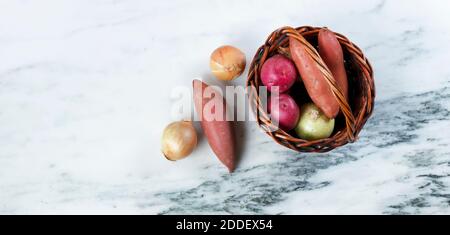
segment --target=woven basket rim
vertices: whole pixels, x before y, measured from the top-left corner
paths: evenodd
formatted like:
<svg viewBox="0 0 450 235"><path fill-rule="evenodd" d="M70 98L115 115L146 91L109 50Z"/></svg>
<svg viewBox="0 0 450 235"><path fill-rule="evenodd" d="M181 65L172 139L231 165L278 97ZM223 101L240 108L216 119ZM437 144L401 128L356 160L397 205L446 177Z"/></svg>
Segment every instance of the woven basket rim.
<svg viewBox="0 0 450 235"><path fill-rule="evenodd" d="M259 47L250 65L246 84L249 98L250 106L256 116L257 124L271 137L278 143L296 151L303 152L326 152L343 145L356 140L360 131L372 113L374 105L375 94L375 90L372 66L360 48L343 35L339 33L335 34L342 47L350 56L352 60L347 62L353 66L357 67L360 72L361 77L359 77L362 88L361 95L358 99L361 106L358 110L352 110L336 84L330 72L327 67L313 47L305 38L317 35L319 30L327 27L321 27L303 26L294 28L287 26L273 31L268 37L263 45ZM301 139L275 127L270 121L269 116L265 111L260 100L258 87L262 85L259 76L262 65L271 54L283 54L289 56L285 46L290 36L297 39L311 50L310 54L325 77L341 107L341 111L345 118L345 128L334 133L331 137L313 141L309 141Z"/></svg>

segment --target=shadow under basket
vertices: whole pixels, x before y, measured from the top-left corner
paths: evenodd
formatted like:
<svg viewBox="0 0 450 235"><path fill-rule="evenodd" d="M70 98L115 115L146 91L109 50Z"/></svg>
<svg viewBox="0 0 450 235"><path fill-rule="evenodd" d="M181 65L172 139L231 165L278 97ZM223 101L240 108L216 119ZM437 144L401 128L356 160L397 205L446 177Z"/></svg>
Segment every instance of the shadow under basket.
<svg viewBox="0 0 450 235"><path fill-rule="evenodd" d="M334 33L341 45L344 55L345 64L348 80L348 102L343 96L332 77L330 77L330 72L317 52L317 38L320 27L303 26L298 28L286 27L281 28L270 34L265 43L258 50L251 63L246 84L249 98L250 106L255 114L258 125L271 137L278 143L286 147L299 152L327 152L336 148L355 141L359 133L372 113L374 106L375 90L372 67L360 49L348 39L339 33ZM292 131L286 132L278 128L272 123L263 103L259 93L259 87L263 85L260 78L261 67L267 59L277 54L282 54L290 58L289 47L289 37L297 39L304 45L312 49L309 54L318 65L340 106L340 113L336 118L336 123L333 134L328 138L312 141L301 139ZM291 89L290 94L299 104L311 101L304 87L302 82L297 82Z"/></svg>

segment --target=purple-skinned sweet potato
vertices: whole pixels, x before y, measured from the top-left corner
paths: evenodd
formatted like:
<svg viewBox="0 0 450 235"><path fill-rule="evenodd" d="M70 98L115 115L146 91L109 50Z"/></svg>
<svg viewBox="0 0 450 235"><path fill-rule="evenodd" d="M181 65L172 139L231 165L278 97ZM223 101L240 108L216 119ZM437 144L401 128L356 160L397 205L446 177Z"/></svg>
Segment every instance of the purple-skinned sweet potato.
<svg viewBox="0 0 450 235"><path fill-rule="evenodd" d="M233 124L231 121L227 121L226 116L227 105L226 102L219 92L200 80L193 80L193 92L195 108L198 115L201 119L201 126L211 148L220 161L228 168L229 172L233 172L236 166L236 160L235 145L233 129Z"/></svg>
<svg viewBox="0 0 450 235"><path fill-rule="evenodd" d="M327 29L321 29L319 32L318 37L319 51L320 55L325 63L332 73L338 85L346 99L348 100L348 83L346 71L344 63L344 59L343 52L342 48L339 42L334 33Z"/></svg>
<svg viewBox="0 0 450 235"><path fill-rule="evenodd" d="M340 107L338 102L334 96L332 91L325 77L322 73L314 60L307 51L307 47L298 40L294 38L290 38L289 43L291 55L294 62L302 79L306 89L313 102L321 109L328 118L335 118L339 112Z"/></svg>

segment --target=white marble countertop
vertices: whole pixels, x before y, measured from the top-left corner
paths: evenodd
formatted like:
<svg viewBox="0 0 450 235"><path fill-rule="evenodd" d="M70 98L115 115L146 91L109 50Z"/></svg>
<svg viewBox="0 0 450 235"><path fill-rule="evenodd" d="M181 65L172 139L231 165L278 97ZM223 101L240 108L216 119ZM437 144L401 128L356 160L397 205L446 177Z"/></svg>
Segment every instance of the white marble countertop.
<svg viewBox="0 0 450 235"><path fill-rule="evenodd" d="M11 1L1 0L0 8L0 214L120 214L234 214L239 213L312 214L450 214L450 66L450 3L446 1L259 1L217 1L75 0ZM162 130L172 120L169 108L171 104L170 94L174 86L189 86L194 77L209 78L208 56L218 45L231 44L243 49L249 61L271 31L285 25L298 26L305 25L326 26L347 36L364 50L374 67L377 95L375 111L362 132L359 141L325 154L297 154L274 143L252 122L241 123L239 140L243 145L241 161L236 172L230 175L213 155L204 139L190 158L177 162L169 162L160 153L160 138ZM245 75L233 81L234 85L244 85Z"/></svg>

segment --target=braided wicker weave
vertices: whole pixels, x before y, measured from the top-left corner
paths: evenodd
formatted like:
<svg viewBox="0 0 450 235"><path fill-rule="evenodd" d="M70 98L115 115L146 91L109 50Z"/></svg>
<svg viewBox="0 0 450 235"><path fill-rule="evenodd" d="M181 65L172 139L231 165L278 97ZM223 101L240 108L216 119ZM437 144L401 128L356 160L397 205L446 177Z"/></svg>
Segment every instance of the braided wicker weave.
<svg viewBox="0 0 450 235"><path fill-rule="evenodd" d="M343 35L336 33L337 38L341 45L343 50L349 86L349 101L348 104L342 93L337 86L330 71L321 58L316 49L317 45L317 37L320 27L303 26L295 29L291 27L284 27L277 30L270 34L264 45L259 48L250 66L247 82L247 89L249 97L250 106L255 114L258 125L270 136L278 143L289 148L299 152L326 152L350 142L354 142L373 110L374 105L375 91L372 68L369 62L359 48ZM320 70L325 77L332 90L335 97L340 105L341 113L336 119L336 124L334 132L329 138L312 141L304 140L296 137L295 133L291 132L286 132L275 127L270 120L268 115L263 107L258 88L263 85L260 79L260 71L262 66L267 59L276 54L282 54L290 58L289 47L289 37L295 38L307 47L307 52L317 64ZM292 88L291 95L294 93L306 93L305 89L298 86Z"/></svg>

